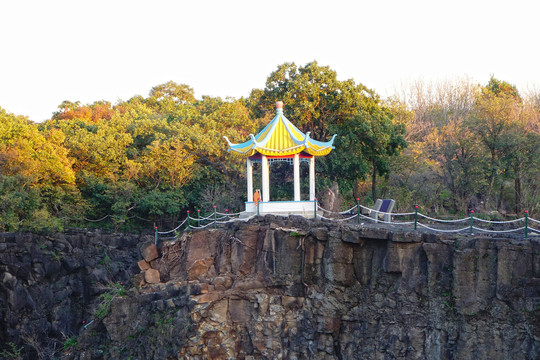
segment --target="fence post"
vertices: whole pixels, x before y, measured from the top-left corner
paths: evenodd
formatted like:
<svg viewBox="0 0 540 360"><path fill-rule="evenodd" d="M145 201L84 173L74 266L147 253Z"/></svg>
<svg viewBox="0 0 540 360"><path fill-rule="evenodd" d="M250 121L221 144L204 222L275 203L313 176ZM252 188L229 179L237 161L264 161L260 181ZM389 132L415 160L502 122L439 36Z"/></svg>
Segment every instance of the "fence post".
<svg viewBox="0 0 540 360"><path fill-rule="evenodd" d="M474 210L470 210L470 233L472 236L473 232L473 218Z"/></svg>
<svg viewBox="0 0 540 360"><path fill-rule="evenodd" d="M214 229L216 229L217 221L216 209L217 209L216 205L212 206L214 207Z"/></svg>
<svg viewBox="0 0 540 360"><path fill-rule="evenodd" d="M260 201L257 201L257 206L256 204L257 208L257 216L261 215L260 214L260 207L259 209L260 205Z"/></svg>
<svg viewBox="0 0 540 360"><path fill-rule="evenodd" d="M190 212L191 211L187 210L187 229L190 229Z"/></svg>
<svg viewBox="0 0 540 360"><path fill-rule="evenodd" d="M414 224L414 230L417 230L417 226L418 210L418 205L413 206L415 207L415 211Z"/></svg>
<svg viewBox="0 0 540 360"><path fill-rule="evenodd" d="M199 224L196 226L200 227L200 209L196 210L198 211L198 219L197 222L198 220L197 224Z"/></svg>
<svg viewBox="0 0 540 360"><path fill-rule="evenodd" d="M528 210L525 210L525 237L527 240L528 236Z"/></svg>
<svg viewBox="0 0 540 360"><path fill-rule="evenodd" d="M158 228L159 227L155 226L155 243L156 247L158 243Z"/></svg>
<svg viewBox="0 0 540 360"><path fill-rule="evenodd" d="M314 198L314 219L317 219L317 200L318 199Z"/></svg>
<svg viewBox="0 0 540 360"><path fill-rule="evenodd" d="M360 224L360 211L359 198L356 198L357 208L357 223Z"/></svg>

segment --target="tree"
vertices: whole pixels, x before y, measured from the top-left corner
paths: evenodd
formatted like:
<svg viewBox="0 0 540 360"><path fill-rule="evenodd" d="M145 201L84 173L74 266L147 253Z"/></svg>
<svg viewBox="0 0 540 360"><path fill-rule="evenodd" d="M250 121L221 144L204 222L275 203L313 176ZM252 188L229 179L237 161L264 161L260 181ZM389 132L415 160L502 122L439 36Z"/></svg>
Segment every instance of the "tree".
<svg viewBox="0 0 540 360"><path fill-rule="evenodd" d="M446 125L436 129L431 133L427 140L428 146L428 151L431 158L436 161L440 169L439 180L450 192L450 196L443 200L447 200L451 202L453 212L463 211L467 211L483 185L481 168L476 165L482 161L482 150L480 145L476 140L473 133L464 124L464 119L458 118L451 121Z"/></svg>
<svg viewBox="0 0 540 360"><path fill-rule="evenodd" d="M192 104L196 101L193 89L187 85L183 84L178 84L170 80L169 82L155 86L151 89L147 103L152 107L158 109L159 112L163 114L172 114L176 112L178 108L184 105Z"/></svg>
<svg viewBox="0 0 540 360"><path fill-rule="evenodd" d="M40 131L37 125L22 117L11 114L0 108L0 179L1 215L10 230L17 230L22 226L30 227L33 223L35 229L41 230L50 226L55 227L60 227L58 219L48 221L53 215L69 215L68 209L78 197L78 192L75 187L75 174L71 166L73 162L67 157L68 152L64 145L65 138L63 133L56 130Z"/></svg>
<svg viewBox="0 0 540 360"><path fill-rule="evenodd" d="M469 126L488 150L489 154L488 186L486 192L486 202L491 201L493 191L496 183L503 174L508 174L502 160L512 149L511 130L519 120L521 112L521 101L515 88L505 82L502 82L492 77L487 85L477 99ZM499 201L497 201L497 209L500 208L502 196L499 196ZM503 188L501 183L501 193Z"/></svg>
<svg viewBox="0 0 540 360"><path fill-rule="evenodd" d="M34 184L48 184L53 185L74 183L75 177L70 161L67 157L67 151L64 147L65 136L62 132L53 130L44 133L39 131L38 126L23 117L19 117L9 114L0 108L0 173L6 175L13 175L20 174L30 177Z"/></svg>
<svg viewBox="0 0 540 360"><path fill-rule="evenodd" d="M267 80L263 92L254 89L251 96L257 100L251 102L253 114L257 117L262 117L269 112L273 115L275 101L283 101L286 107L285 109L288 117L294 120L295 125L305 131L310 131L313 138L324 140L329 136L328 124L334 123L339 119L351 116L356 113L359 103L364 96L369 96L370 92L366 87L360 84L356 85L353 80L341 81L337 80L337 74L327 66L320 66L315 61L298 68L294 63L285 63L279 66L277 70L271 73Z"/></svg>
<svg viewBox="0 0 540 360"><path fill-rule="evenodd" d="M245 100L224 99L205 96L194 104L194 110L185 117L186 111L180 116L171 121L171 125L186 134L184 142L187 149L196 156L195 170L193 174L194 178L187 187L186 192L193 202L210 206L220 203L237 208L243 207L245 198L245 161L226 151L228 147L223 138L224 134L234 142L242 142L261 125L260 119L250 119Z"/></svg>
<svg viewBox="0 0 540 360"><path fill-rule="evenodd" d="M355 116L341 120L332 127L338 134L338 140L336 146L341 150L337 161L333 161L334 171L341 176L353 181L364 179L368 171L371 175L371 194L373 200L377 199L377 176L388 174L390 170L389 166L391 157L398 155L407 144L404 138L405 128L402 124L394 124L392 111L382 105L377 97L365 97L365 104ZM349 171L339 171L340 167Z"/></svg>
<svg viewBox="0 0 540 360"><path fill-rule="evenodd" d="M292 63L281 64L267 79L266 86L262 91L254 90L248 101L255 116L264 117L267 112L271 112L275 101L282 100L285 104L287 117L305 132L310 131L312 138L324 141L333 133L337 133L336 148L329 156L318 161L319 185L327 186L333 181L337 181L342 188L351 190L370 173L373 181L372 195L376 196L376 176L388 173L388 159L400 152L406 144L403 137L405 127L393 123L394 114L389 107L385 106L376 94L361 84L355 84L354 80L338 81L336 72L325 66L320 66L314 61L301 68Z"/></svg>
<svg viewBox="0 0 540 360"><path fill-rule="evenodd" d="M415 114L414 120L406 122L407 138L412 145L407 154L415 167L407 169L406 178L395 175L393 180L396 187L407 183L413 198L420 198L435 209L442 205L455 211L464 207L482 205L491 211L495 207L503 213L513 208L518 214L525 205L530 210L538 193L535 179L539 177L535 168L535 151L540 128L538 119L540 113L535 94L522 98L515 87L506 82L492 77L487 85L482 86L466 81L428 85L416 82L409 91L404 92L402 99ZM409 179L416 179L420 174L430 182L429 187L417 187ZM428 189L433 193L433 186L442 199L427 194ZM404 169L403 161L397 161L397 165Z"/></svg>
<svg viewBox="0 0 540 360"><path fill-rule="evenodd" d="M187 104L196 102L193 89L187 85L183 84L178 84L172 81L167 82L156 86L151 89L149 96L157 101L161 101L165 99L175 101L173 102L177 103Z"/></svg>

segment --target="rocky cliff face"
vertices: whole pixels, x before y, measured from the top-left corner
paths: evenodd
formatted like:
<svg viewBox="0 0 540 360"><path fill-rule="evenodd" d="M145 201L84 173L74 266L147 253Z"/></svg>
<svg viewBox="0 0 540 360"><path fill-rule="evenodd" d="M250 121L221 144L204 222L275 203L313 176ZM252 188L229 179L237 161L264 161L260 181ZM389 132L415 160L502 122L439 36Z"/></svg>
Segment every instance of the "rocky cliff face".
<svg viewBox="0 0 540 360"><path fill-rule="evenodd" d="M138 259L137 246L145 237L120 234L102 234L98 231L91 232L81 231L72 231L64 233L45 236L26 233L0 233L0 358L17 359L26 354L25 358L51 359L59 356L67 339L76 339L81 331L84 321L88 321L101 302L100 295L106 293L113 284L127 283L138 270L136 263ZM23 346L22 350L16 351L10 344L18 350Z"/></svg>
<svg viewBox="0 0 540 360"><path fill-rule="evenodd" d="M64 257L56 268L37 278L39 266L32 265L35 254L23 254L28 242L3 238L1 290L3 340L18 342L23 331L46 328L49 339L60 341L63 308L75 313L66 336L76 340L76 345L56 348L56 356L70 359L393 359L540 359L540 241L469 237L454 238L371 227L314 222L299 217L281 218L268 216L231 224L226 229L186 232L177 241L162 243L153 255L151 240L142 237L125 240L125 248L114 241L93 252L92 260L107 248L109 259L131 265L99 277L103 269L100 264L70 265L70 255L77 250L86 253L82 237L78 245L66 238ZM48 288L50 295L45 310L37 294ZM25 263L28 274L21 274L13 264ZM132 275L130 286L118 285ZM108 282L115 284L104 289L96 285ZM71 289L66 293L59 293L64 283ZM140 244L141 256L137 255L136 244Z"/></svg>

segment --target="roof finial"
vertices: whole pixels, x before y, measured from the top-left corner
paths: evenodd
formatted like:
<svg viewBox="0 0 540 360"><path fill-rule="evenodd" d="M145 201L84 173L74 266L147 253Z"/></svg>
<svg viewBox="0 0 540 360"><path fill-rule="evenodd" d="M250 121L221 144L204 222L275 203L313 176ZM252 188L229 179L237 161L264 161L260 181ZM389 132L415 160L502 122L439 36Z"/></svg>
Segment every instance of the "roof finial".
<svg viewBox="0 0 540 360"><path fill-rule="evenodd" d="M276 109L283 109L283 102L281 101L277 101L276 104Z"/></svg>

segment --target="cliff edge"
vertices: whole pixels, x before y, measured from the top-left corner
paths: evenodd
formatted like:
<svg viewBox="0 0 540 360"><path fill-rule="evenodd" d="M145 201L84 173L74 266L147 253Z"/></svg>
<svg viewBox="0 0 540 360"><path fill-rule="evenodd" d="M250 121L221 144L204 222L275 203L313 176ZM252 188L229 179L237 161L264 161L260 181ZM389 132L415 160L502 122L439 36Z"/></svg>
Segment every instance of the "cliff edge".
<svg viewBox="0 0 540 360"><path fill-rule="evenodd" d="M56 356L68 359L451 359L540 359L540 241L467 236L455 237L369 226L341 225L295 217L284 218L268 215L245 222L229 223L226 228L186 232L174 241L162 243L155 249L151 237L111 235L97 247L90 244L84 234L53 236L42 250L35 244L37 236L18 237L0 236L0 292L2 341L23 344L24 338L41 326L51 343L63 338L75 339L69 347L64 342L54 349ZM60 240L65 246L60 260L36 262L40 254ZM42 294L48 287L51 293L46 297ZM62 286L71 290L61 294Z"/></svg>

